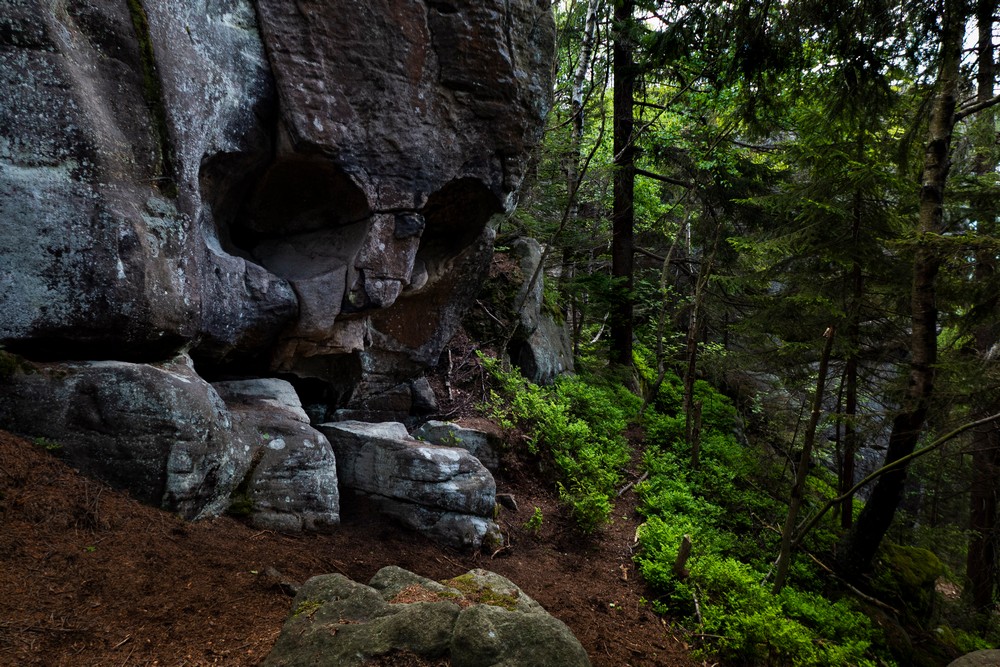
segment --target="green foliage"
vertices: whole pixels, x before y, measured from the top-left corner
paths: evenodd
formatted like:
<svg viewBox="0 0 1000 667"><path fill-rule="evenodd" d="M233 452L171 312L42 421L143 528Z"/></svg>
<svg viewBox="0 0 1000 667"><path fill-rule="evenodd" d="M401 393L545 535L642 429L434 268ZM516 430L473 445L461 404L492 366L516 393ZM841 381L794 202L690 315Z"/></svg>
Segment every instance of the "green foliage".
<svg viewBox="0 0 1000 667"><path fill-rule="evenodd" d="M34 445L52 453L58 452L62 449L62 445L57 441L44 437L35 437L32 441Z"/></svg>
<svg viewBox="0 0 1000 667"><path fill-rule="evenodd" d="M524 524L524 528L536 533L540 532L543 522L543 514L540 508L536 506L532 515Z"/></svg>
<svg viewBox="0 0 1000 667"><path fill-rule="evenodd" d="M525 380L517 370L504 370L496 359L481 357L494 382L486 408L502 427L522 429L527 437L527 451L550 462L557 472L559 497L569 509L583 531L592 532L610 520L613 496L622 480L621 470L630 460L628 444L623 435L630 415L638 409L638 400L622 387L578 376L560 378L552 387L540 387Z"/></svg>
<svg viewBox="0 0 1000 667"><path fill-rule="evenodd" d="M1000 272L995 271L997 182L996 116L991 110L956 126L942 234L916 234L922 148L941 32L941 6L899 5L893 22L876 20L885 10L879 3L812 3L789 14L785 5L744 3L657 4L657 21L634 21L637 76L636 167L667 178L639 176L633 189L637 254L633 286L636 369L649 404L643 415L650 479L637 488L647 522L642 532L648 573L669 598L674 551L687 533L703 556L740 563L762 582L777 548L774 527L785 513L788 469L770 457L795 451L796 406L815 386L816 338L829 325L837 328L826 408L846 412L849 361L862 360L849 384L857 389L858 413L821 427L838 433L839 452L819 443L804 500L806 508L837 493L830 471L844 450L846 426L856 427L863 443L888 427L878 406L900 405L907 372L901 361L910 314L911 263L916 251L933 252L942 262L937 288L941 328L936 396L928 423L947 424L963 413L995 406L999 378L981 354L996 342L996 298ZM605 44L596 48L586 84L581 146L571 138L570 90L580 51L586 2L557 6L560 29L555 104L529 195L523 198L517 226L550 242L563 260L561 294L581 354L599 354L610 307L623 293L609 276L611 177L614 171L607 86L614 73ZM943 453L910 466L915 483L892 535L907 544L932 548L960 577L966 556L969 458ZM544 394L544 409L526 395L504 418L523 427L533 450L561 471L559 491L585 515L604 514L606 497L575 486L570 477L588 477L593 466L574 444L552 448L553 438L572 443L584 437L568 407ZM725 380L747 421L739 430L760 440L751 445L734 432L734 406L704 382L697 383L695 399L703 404L700 465L692 470L681 398L682 341L693 312L698 322L698 377ZM836 657L810 657L800 631L758 638L749 629L741 641L725 633L728 654L765 662L833 662ZM813 633L820 623L792 598L805 589L820 590L824 577L807 558L791 563L791 582L780 611ZM805 549L828 555L842 534L836 517L830 513L806 536ZM566 162L572 155L591 156L575 205L569 202ZM963 66L963 94L973 99L975 58L971 51ZM815 643L849 645L851 633L839 639L815 638ZM746 370L748 392L741 392L734 368ZM542 415L538 427L525 425L525 415ZM574 223L553 233L570 210ZM884 582L888 595L895 596L896 577ZM759 641L772 648L738 648ZM989 331L990 345L976 346Z"/></svg>
<svg viewBox="0 0 1000 667"><path fill-rule="evenodd" d="M648 441L657 445L647 450L643 461L650 478L636 487L642 513L648 518L638 531L641 550L635 559L645 580L662 595L655 604L660 611L684 615L700 624L699 632L713 639L707 647L732 664L763 665L876 665L872 651L875 633L868 618L842 601L832 602L815 592L787 585L779 596L772 595L766 581L771 559L777 551L776 535L761 530L758 517L781 516L781 505L746 482L760 475L756 458L733 434L735 411L731 402L703 381L696 385L696 398L704 403L701 464L692 471L684 437L683 415L670 417L654 412L647 415ZM791 579L801 585L820 585L812 564L799 560L793 562ZM681 581L673 569L683 537L691 538L693 555L686 565L690 575Z"/></svg>

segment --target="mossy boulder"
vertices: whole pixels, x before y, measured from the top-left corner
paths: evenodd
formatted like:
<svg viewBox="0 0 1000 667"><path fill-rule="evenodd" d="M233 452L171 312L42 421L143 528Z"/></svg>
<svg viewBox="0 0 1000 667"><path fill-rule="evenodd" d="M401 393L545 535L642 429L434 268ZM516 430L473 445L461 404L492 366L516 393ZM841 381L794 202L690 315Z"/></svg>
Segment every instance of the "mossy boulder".
<svg viewBox="0 0 1000 667"><path fill-rule="evenodd" d="M934 617L937 597L935 586L937 579L945 573L945 566L934 553L926 549L886 543L880 551L873 584L876 590L892 604L903 610L907 620L921 627L927 627Z"/></svg>
<svg viewBox="0 0 1000 667"><path fill-rule="evenodd" d="M264 663L265 667L331 666L344 667L367 664L392 655L408 655L424 660L446 660L456 667L543 665L550 667L574 667L590 665L587 655L568 628L503 576L478 569L445 582L436 582L394 566L381 569L367 587L338 574L315 577L303 584L293 604L292 611L273 650Z"/></svg>

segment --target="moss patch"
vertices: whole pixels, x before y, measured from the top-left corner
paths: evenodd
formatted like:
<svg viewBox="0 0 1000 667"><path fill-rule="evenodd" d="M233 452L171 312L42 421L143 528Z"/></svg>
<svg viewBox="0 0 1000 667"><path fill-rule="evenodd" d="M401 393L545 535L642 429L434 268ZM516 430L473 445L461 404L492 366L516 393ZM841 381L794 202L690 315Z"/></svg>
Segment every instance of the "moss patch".
<svg viewBox="0 0 1000 667"><path fill-rule="evenodd" d="M264 452L263 447L254 454L249 467L240 482L230 495L230 503L226 513L233 517L242 518L248 517L253 513L254 505L250 487L253 476L263 456Z"/></svg>
<svg viewBox="0 0 1000 667"><path fill-rule="evenodd" d="M159 149L159 163L157 167L158 174L161 178L158 182L160 192L169 197L177 197L177 186L175 180L174 157L167 124L167 116L150 31L147 15L140 0L126 0L139 48L142 71L143 95L148 108Z"/></svg>
<svg viewBox="0 0 1000 667"><path fill-rule="evenodd" d="M459 594L449 591L435 591L418 584L414 584L403 589L389 601L392 604L408 604L420 602L438 602L443 601L454 602L462 606L468 606Z"/></svg>
<svg viewBox="0 0 1000 667"><path fill-rule="evenodd" d="M298 604L292 613L292 618L297 618L304 615L311 617L319 610L322 605L319 601L311 600L307 599Z"/></svg>
<svg viewBox="0 0 1000 667"><path fill-rule="evenodd" d="M33 373L35 370L32 364L20 356L0 349L0 380L6 380L18 373Z"/></svg>
<svg viewBox="0 0 1000 667"><path fill-rule="evenodd" d="M873 582L875 589L883 595L890 598L905 611L911 622L924 626L933 619L937 594L934 587L937 579L945 573L945 566L935 554L927 549L886 543L879 553L879 562Z"/></svg>
<svg viewBox="0 0 1000 667"><path fill-rule="evenodd" d="M485 604L500 607L513 612L516 608L518 600L517 595L499 591L483 586L473 574L467 573L441 583L445 585L459 590L466 598L474 603Z"/></svg>

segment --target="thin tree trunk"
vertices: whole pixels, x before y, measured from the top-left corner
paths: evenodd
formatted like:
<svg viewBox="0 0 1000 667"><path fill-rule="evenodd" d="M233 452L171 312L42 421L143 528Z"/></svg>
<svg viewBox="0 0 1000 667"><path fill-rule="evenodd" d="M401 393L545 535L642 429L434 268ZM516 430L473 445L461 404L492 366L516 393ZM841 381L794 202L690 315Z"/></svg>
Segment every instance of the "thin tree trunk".
<svg viewBox="0 0 1000 667"><path fill-rule="evenodd" d="M701 326L700 318L708 281L713 271L715 257L721 235L721 224L715 215L714 210L709 209L716 226L711 248L707 256L703 256L695 284L695 290L691 307L686 343L686 366L684 378L683 409L685 413L685 435L692 448L691 465L697 469L699 456L698 448L700 444L693 435L696 427L700 430L701 414L693 415L694 395L694 388L697 366L698 340L699 327ZM687 225L688 237L688 257L691 257L691 246L690 225Z"/></svg>
<svg viewBox="0 0 1000 667"><path fill-rule="evenodd" d="M583 158L582 149L585 120L584 105L587 74L590 69L597 29L598 11L602 0L589 0L577 66L574 73L571 94L571 131L570 144L564 159L569 200L566 216L569 230L574 227L579 212L580 165ZM562 268L560 276L560 286L563 294L569 294L567 316L572 324L571 331L575 331L578 306L575 296L569 288L575 276L575 267L579 252L573 242L567 242L563 249ZM574 344L574 357L577 350Z"/></svg>
<svg viewBox="0 0 1000 667"><path fill-rule="evenodd" d="M933 236L942 233L944 192L948 175L950 146L954 128L964 23L964 16L959 10L962 0L945 0L939 70L935 98L931 112L921 180L919 222L919 239L914 258L911 300L911 331L909 385L902 410L894 419L888 445L885 462L889 464L913 452L921 435L934 389L937 337L936 280L941 263L940 251L933 245ZM890 526L902 497L906 475L906 466L892 470L880 478L854 526L844 539L838 551L838 568L845 579L856 581L869 570L877 550Z"/></svg>
<svg viewBox="0 0 1000 667"><path fill-rule="evenodd" d="M667 253L662 262L659 288L662 301L657 323L655 352L657 367L657 377L653 385L645 394L643 402L638 414L641 419L650 403L656 399L667 372L666 351L664 345L664 339L666 332L668 305L667 299L668 293L669 271L674 252L682 235L686 228L690 216L685 216L678 232L675 236Z"/></svg>
<svg viewBox="0 0 1000 667"><path fill-rule="evenodd" d="M614 111L613 145L615 169L612 226L612 277L615 282L614 294L610 317L610 361L614 364L628 367L632 365L633 311L634 195L635 165L634 124L633 113L635 81L635 69L631 30L633 22L634 0L615 0L614 12L615 32L613 52L614 84L613 88Z"/></svg>
<svg viewBox="0 0 1000 667"><path fill-rule="evenodd" d="M864 283L861 261L858 257L862 217L862 195L859 189L855 194L852 239L854 257L851 270L852 293L848 313L846 344L847 348L845 400L845 428L840 485L839 490L842 495L853 486L855 474L855 461L859 443L857 418L858 402L858 359L860 352L861 301L863 297ZM848 494L841 508L841 527L846 530L850 529L853 523L853 496ZM863 139L859 138L858 151L860 155L863 150Z"/></svg>
<svg viewBox="0 0 1000 667"><path fill-rule="evenodd" d="M831 326L824 334L826 339L819 363L817 382L810 418L804 437L803 448L796 470L795 479L791 492L788 513L783 527L781 544L776 566L775 579L772 590L774 594L778 594L784 586L791 561L792 545L795 534L795 526L804 495L807 477L819 421L821 414L827 374L835 333Z"/></svg>
<svg viewBox="0 0 1000 667"><path fill-rule="evenodd" d="M998 583L998 489L1000 485L1000 432L991 425L974 430L972 441L972 476L970 492L970 538L966 562L971 602L976 611L988 611L994 606ZM992 40L992 29L997 10L997 0L978 0L976 10L979 33L978 48L977 97L980 102L992 98L996 71ZM993 347L997 344L996 319L998 299L993 293L982 308L988 312L987 321L979 326L975 334L975 350L979 358L985 361ZM995 232L995 210L988 194L984 201L973 202L978 234L987 237ZM997 271L995 256L987 251L977 252L975 278L977 284L987 284L995 278ZM974 169L980 175L989 173L997 166L989 148L980 146ZM1000 402L995 396L989 396L976 407L974 415L985 415L998 409ZM993 137L994 111L986 110L976 121L984 126L986 136Z"/></svg>

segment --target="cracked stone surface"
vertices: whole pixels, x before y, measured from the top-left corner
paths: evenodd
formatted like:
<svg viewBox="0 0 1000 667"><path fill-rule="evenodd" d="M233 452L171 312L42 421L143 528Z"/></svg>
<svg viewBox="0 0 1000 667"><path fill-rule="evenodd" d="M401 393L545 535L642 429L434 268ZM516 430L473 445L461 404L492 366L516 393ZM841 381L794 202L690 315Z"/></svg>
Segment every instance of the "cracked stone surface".
<svg viewBox="0 0 1000 667"><path fill-rule="evenodd" d="M169 470L189 465L169 439L180 413L214 410L219 398L203 379L283 377L326 414L359 414L388 403L401 419L428 404L414 383L435 363L471 303L492 252L492 223L514 205L529 152L539 139L549 104L555 29L547 0L347 0L333 4L315 0L65 0L8 0L0 17L0 346L34 361L64 365L65 374L0 383L0 400L10 407L0 426L43 436L49 427L15 393L35 381L53 396L75 396L81 377L97 376L170 386L162 375L178 354L190 359L183 374L202 396L183 410L165 404L145 445L118 440L114 457L94 439L76 438L73 457L107 461L87 468L153 503L161 503ZM253 461L243 455L233 470L208 472L164 502L190 515L216 506ZM192 463L227 459L232 438L221 433L189 457ZM333 495L303 487L329 513L288 521L308 526L334 522ZM102 428L122 433L133 421L106 413ZM127 473L152 450L158 452L140 474ZM254 410L273 410L275 405L253 400Z"/></svg>

